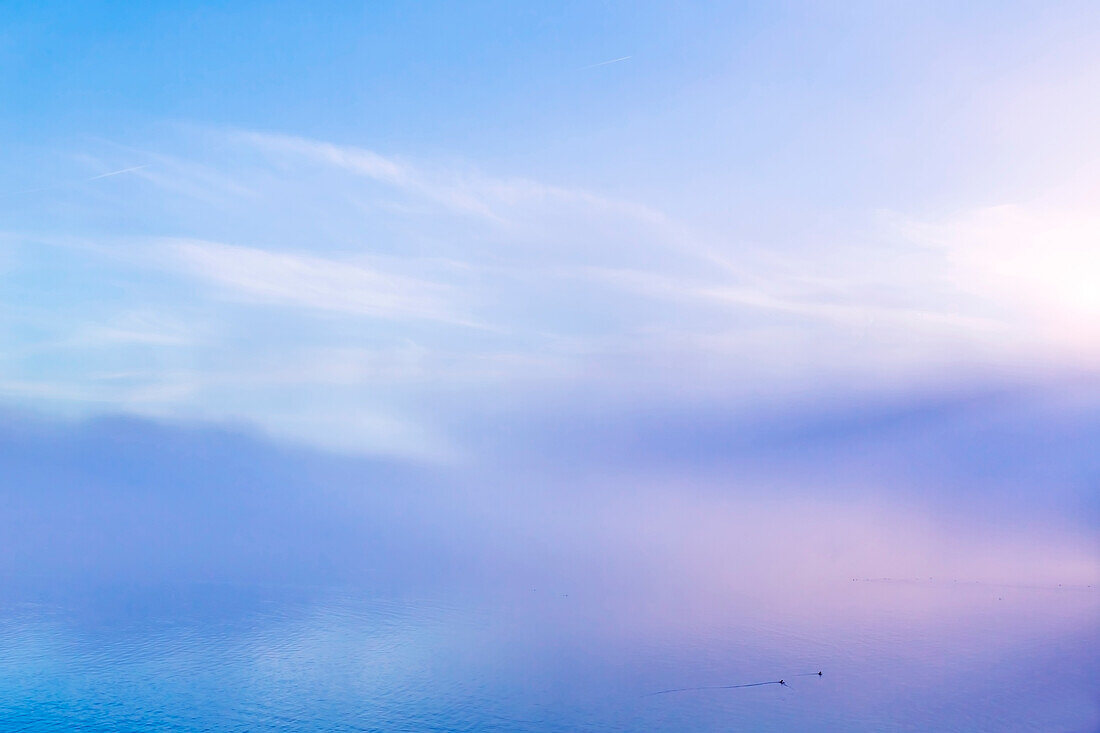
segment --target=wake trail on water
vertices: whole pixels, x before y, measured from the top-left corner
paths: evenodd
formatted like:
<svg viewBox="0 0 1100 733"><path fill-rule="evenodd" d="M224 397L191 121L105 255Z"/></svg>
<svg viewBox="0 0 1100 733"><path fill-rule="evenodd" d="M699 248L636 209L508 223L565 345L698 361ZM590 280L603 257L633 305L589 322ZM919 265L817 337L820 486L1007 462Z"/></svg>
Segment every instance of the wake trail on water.
<svg viewBox="0 0 1100 733"><path fill-rule="evenodd" d="M653 696L679 692L743 688L772 685L788 686L783 678L779 680L740 684L705 686L676 688L668 689L644 694L643 697ZM794 677L809 676L822 676L822 671L811 673L804 673L793 675Z"/></svg>

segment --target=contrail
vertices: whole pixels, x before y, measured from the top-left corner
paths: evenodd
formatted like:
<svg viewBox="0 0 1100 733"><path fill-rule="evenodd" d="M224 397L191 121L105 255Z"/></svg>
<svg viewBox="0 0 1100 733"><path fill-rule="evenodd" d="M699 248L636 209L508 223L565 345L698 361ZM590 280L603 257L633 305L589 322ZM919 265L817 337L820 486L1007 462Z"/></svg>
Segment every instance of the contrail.
<svg viewBox="0 0 1100 733"><path fill-rule="evenodd" d="M143 164L101 174L85 179L80 182L87 182L122 174L138 170L149 167L149 164Z"/></svg>
<svg viewBox="0 0 1100 733"><path fill-rule="evenodd" d="M612 64L631 59L633 56L625 56L622 57L597 63L582 67L577 71L590 69L606 65Z"/></svg>
<svg viewBox="0 0 1100 733"><path fill-rule="evenodd" d="M135 171L149 167L150 164L143 164L100 174L83 179L41 187L10 192L0 193L0 198L27 194L57 189L110 177Z"/></svg>
<svg viewBox="0 0 1100 733"><path fill-rule="evenodd" d="M742 684L676 688L647 693L643 697L672 693L688 691L731 689L744 688L758 686L773 685L777 684L786 687L787 685L784 679L779 679L781 680ZM793 676L822 676L822 672L797 674Z"/></svg>

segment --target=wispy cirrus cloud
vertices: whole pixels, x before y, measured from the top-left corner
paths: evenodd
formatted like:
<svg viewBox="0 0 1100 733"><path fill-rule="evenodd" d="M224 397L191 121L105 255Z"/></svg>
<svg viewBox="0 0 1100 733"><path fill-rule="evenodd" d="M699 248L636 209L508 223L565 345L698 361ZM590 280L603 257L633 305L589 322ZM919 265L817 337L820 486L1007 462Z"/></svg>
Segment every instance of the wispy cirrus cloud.
<svg viewBox="0 0 1100 733"><path fill-rule="evenodd" d="M388 185L411 195L432 201L450 211L492 219L497 218L488 200L478 194L477 187L459 180L453 175L430 174L425 170L361 147L340 145L293 136L244 131L233 133L232 137L271 155L327 165Z"/></svg>
<svg viewBox="0 0 1100 733"><path fill-rule="evenodd" d="M606 196L581 188L574 188L516 176L507 177L488 174L471 166L441 165L402 159L359 146L339 144L295 136L253 131L225 132L225 139L259 151L283 171L308 164L325 166L385 185L416 200L432 202L448 212L470 216L501 225L530 223L549 214L570 219L597 216L631 221L636 225L659 228L663 237L675 226L661 211L638 202ZM507 231L511 236L522 233L513 228Z"/></svg>
<svg viewBox="0 0 1100 733"><path fill-rule="evenodd" d="M453 301L449 288L423 280L395 274L358 262L337 260L293 253L273 252L261 249L200 240L175 240L167 243L171 258L185 273L213 284L229 296L261 303L292 306L377 318L414 318L444 321L450 323L465 323L460 314L460 305Z"/></svg>
<svg viewBox="0 0 1100 733"><path fill-rule="evenodd" d="M7 235L9 270L21 278L34 271L68 286L66 300L34 305L20 327L33 336L12 349L0 377L40 395L49 391L45 352L86 364L58 382L122 404L136 404L128 395L155 395L164 410L177 395L180 410L253 419L266 425L347 424L372 411L393 422L426 388L487 394L505 384L623 395L691 392L696 395L785 394L827 374L834 383L888 382L892 376L1029 363L1051 339L1029 314L1039 299L1016 297L1012 283L1042 283L1046 297L1068 302L1058 283L1080 282L1071 312L1088 325L1088 217L1059 222L1030 205L936 222L870 211L859 224L823 233L821 242L748 242L735 223L707 226L640 201L523 177L490 174L469 165L408 159L358 146L272 133L190 129L146 154L133 146L98 153L96 166L135 160L150 164L93 191L65 191L64 210L81 212L100 232L56 231ZM307 422L289 407L307 393L315 408ZM123 219L144 233L113 236L110 221ZM48 257L50 246L80 251L77 259ZM159 313L155 322L134 322L126 313ZM1013 256L998 260L1000 242L1012 242ZM158 373L188 376L165 386ZM1036 242L1062 257L1040 258ZM1014 261L1016 270L988 279ZM382 384L391 390L384 396L369 387ZM1084 342L1082 325L1069 340Z"/></svg>

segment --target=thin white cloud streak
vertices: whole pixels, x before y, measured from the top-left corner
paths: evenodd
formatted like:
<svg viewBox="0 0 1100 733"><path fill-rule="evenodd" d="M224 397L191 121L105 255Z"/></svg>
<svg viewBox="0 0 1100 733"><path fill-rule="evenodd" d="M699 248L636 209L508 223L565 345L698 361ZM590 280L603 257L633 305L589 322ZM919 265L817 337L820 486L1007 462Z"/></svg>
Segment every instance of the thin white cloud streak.
<svg viewBox="0 0 1100 733"><path fill-rule="evenodd" d="M380 318L418 318L465 325L470 323L457 315L458 307L447 299L448 289L437 284L386 272L360 264L298 254L276 253L260 249L199 240L169 241L172 259L193 276L218 285L231 295L253 301Z"/></svg>
<svg viewBox="0 0 1100 733"><path fill-rule="evenodd" d="M544 356L506 352L473 353L449 352L411 343L378 349L331 346L303 349L285 355L284 362L279 367L254 374L253 383L292 385L318 384L350 386L372 384L480 382L513 378L518 374L545 377L554 367L552 360ZM233 375L226 373L224 381L228 383L234 380Z"/></svg>
<svg viewBox="0 0 1100 733"><path fill-rule="evenodd" d="M64 378L12 379L0 379L0 392L10 399L43 401L54 406L93 405L109 409L122 409L139 414L152 415L156 414L169 415L178 413L178 407L195 398L199 383L189 375L158 371L154 372L134 372L73 374Z"/></svg>
<svg viewBox="0 0 1100 733"><path fill-rule="evenodd" d="M0 193L0 198L10 197L28 194L61 189L73 186L129 173L134 173L149 167L148 163L107 172L82 179L22 190Z"/></svg>
<svg viewBox="0 0 1100 733"><path fill-rule="evenodd" d="M493 219L497 218L492 209L466 186L451 182L433 180L416 168L362 148L343 146L298 137L255 132L237 132L234 137L267 152L283 156L294 156L330 165L431 200L454 212Z"/></svg>
<svg viewBox="0 0 1100 733"><path fill-rule="evenodd" d="M255 199L258 195L256 191L241 182L239 172L227 171L214 164L206 164L182 157L142 150L138 152L156 162L134 174L151 184L178 197L185 197L220 208L226 208L238 205L241 200Z"/></svg>
<svg viewBox="0 0 1100 733"><path fill-rule="evenodd" d="M144 169L149 167L149 164L144 164L100 174L86 179L88 182L133 172Z"/></svg>
<svg viewBox="0 0 1100 733"><path fill-rule="evenodd" d="M98 347L113 348L129 345L167 347L195 347L198 343L197 335L185 324L176 319L166 317L153 310L134 310L118 314L109 320L82 325L72 337L57 345L61 347Z"/></svg>
<svg viewBox="0 0 1100 733"><path fill-rule="evenodd" d="M633 56L625 56L597 63L582 67L576 70L581 71L596 68L625 61L631 59Z"/></svg>
<svg viewBox="0 0 1100 733"><path fill-rule="evenodd" d="M805 294L792 297L779 294L781 290L792 291L788 283L777 283L776 291L677 279L647 272L591 269L587 271L594 279L651 297L669 300L694 301L797 315L817 320L851 324L863 324L879 322L895 326L940 326L973 331L1002 332L1007 326L1002 322L989 318L968 316L953 312L889 306L854 300L847 302L813 301Z"/></svg>

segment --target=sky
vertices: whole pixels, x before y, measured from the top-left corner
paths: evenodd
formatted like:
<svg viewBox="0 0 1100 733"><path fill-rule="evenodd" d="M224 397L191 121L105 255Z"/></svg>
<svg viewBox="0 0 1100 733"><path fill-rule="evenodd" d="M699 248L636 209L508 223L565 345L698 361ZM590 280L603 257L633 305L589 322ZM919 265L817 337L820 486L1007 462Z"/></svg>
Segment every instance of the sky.
<svg viewBox="0 0 1100 733"><path fill-rule="evenodd" d="M1055 404L1095 405L1100 333L1098 79L1100 12L1094 3L142 3L6 3L0 29L0 399L7 410L65 420L122 415L181 425L214 423L321 450L447 463L484 459L486 452L547 451L594 425L595 452L627 428L779 420L781 415L905 414L975 394L1056 394Z"/></svg>

